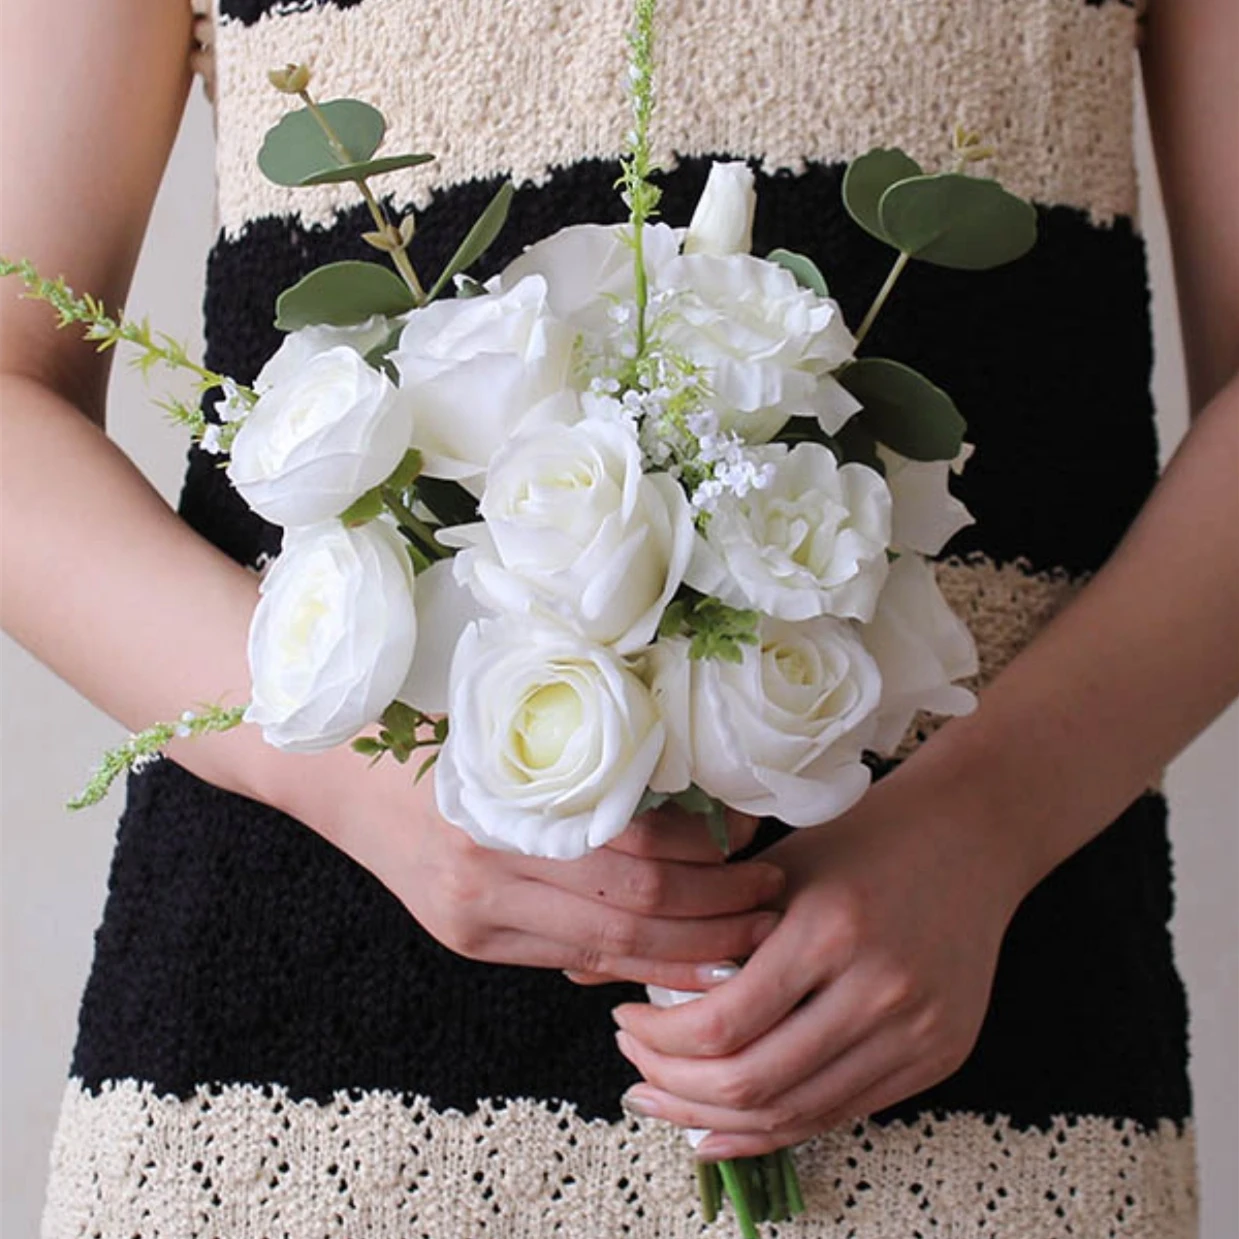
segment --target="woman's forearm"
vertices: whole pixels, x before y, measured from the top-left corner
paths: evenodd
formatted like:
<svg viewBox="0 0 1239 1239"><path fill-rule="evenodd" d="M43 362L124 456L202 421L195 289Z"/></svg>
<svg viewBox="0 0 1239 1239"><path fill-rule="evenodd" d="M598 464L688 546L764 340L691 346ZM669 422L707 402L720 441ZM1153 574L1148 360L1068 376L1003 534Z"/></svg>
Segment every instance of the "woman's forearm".
<svg viewBox="0 0 1239 1239"><path fill-rule="evenodd" d="M934 771L979 799L972 821L984 820L1010 844L1025 890L1098 833L1159 776L1165 765L1239 693L1239 377L1225 386L1199 416L1155 492L1113 557L1074 601L984 692L977 713L951 724L926 745L913 764L932 777Z"/></svg>

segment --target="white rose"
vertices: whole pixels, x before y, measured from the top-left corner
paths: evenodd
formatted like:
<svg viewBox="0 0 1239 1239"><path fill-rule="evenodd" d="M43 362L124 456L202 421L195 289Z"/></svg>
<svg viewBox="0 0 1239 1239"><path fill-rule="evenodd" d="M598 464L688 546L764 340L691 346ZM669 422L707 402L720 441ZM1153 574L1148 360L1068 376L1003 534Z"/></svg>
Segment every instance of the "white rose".
<svg viewBox="0 0 1239 1239"><path fill-rule="evenodd" d="M653 790L674 793L692 783L735 809L757 815L771 815L792 826L812 826L839 816L858 800L869 785L870 773L860 758L872 732L883 684L877 666L849 625L826 617L798 624L763 620L757 646L744 646L742 662L689 658L689 640L678 637L659 641L647 656L651 685L667 730L666 752L650 784Z"/></svg>
<svg viewBox="0 0 1239 1239"><path fill-rule="evenodd" d="M703 253L682 255L651 277L660 292L660 331L665 342L705 369L723 425L753 443L770 441L793 415L815 416L828 434L835 434L861 406L829 373L851 358L856 344L836 303L800 286L790 272L778 265L746 254L713 255Z"/></svg>
<svg viewBox="0 0 1239 1239"><path fill-rule="evenodd" d="M978 667L976 647L968 628L952 611L939 590L932 566L915 554L901 555L892 567L872 623L863 628L863 640L881 670L884 691L872 748L887 755L897 749L918 709L942 715L966 715L977 706L974 694L951 682L976 674Z"/></svg>
<svg viewBox="0 0 1239 1239"><path fill-rule="evenodd" d="M751 250L756 198L753 173L744 162L712 163L704 192L691 219L683 247L684 254L702 253L716 255L747 253Z"/></svg>
<svg viewBox="0 0 1239 1239"><path fill-rule="evenodd" d="M636 294L633 249L625 242L626 225L584 225L569 226L530 247L487 286L504 293L533 274L546 279L548 304L556 316L587 336L603 337L615 334L617 307L634 305ZM660 224L643 228L643 247L647 277L653 282L660 271L678 255L679 242L672 228Z"/></svg>
<svg viewBox="0 0 1239 1239"><path fill-rule="evenodd" d="M506 618L469 626L458 644L451 671L450 731L435 768L440 812L482 844L541 857L572 860L618 836L629 823L662 752L665 732L647 688L613 653L562 629Z"/></svg>
<svg viewBox="0 0 1239 1239"><path fill-rule="evenodd" d="M262 394L236 435L227 471L230 481L254 511L273 523L293 527L313 525L339 515L364 493L388 478L409 447L413 416L408 402L385 375L368 365L353 347L342 345L315 354Z"/></svg>
<svg viewBox="0 0 1239 1239"><path fill-rule="evenodd" d="M253 385L255 391L261 394L273 387L287 382L312 358L320 353L342 346L350 347L362 356L386 340L393 326L392 322L380 315L373 315L363 323L346 326L312 325L288 333L279 347L259 372Z"/></svg>
<svg viewBox="0 0 1239 1239"><path fill-rule="evenodd" d="M261 596L250 627L249 650L252 690L246 721L261 725L265 740L281 749L308 752L329 748L350 738L362 727L377 720L397 696L412 663L417 631L411 563L400 535L380 520L352 530L333 520L320 526L289 532L280 555L261 583Z"/></svg>
<svg viewBox="0 0 1239 1239"><path fill-rule="evenodd" d="M831 451L818 443L801 443L789 452L778 446L761 449L761 460L775 463L772 482L741 497L727 492L720 496L703 534L697 538L686 580L692 588L740 608L752 608L781 619L802 620L825 614L868 621L872 614L888 570L886 551L890 541L891 499L884 480L872 469L852 462L839 467Z"/></svg>
<svg viewBox="0 0 1239 1239"><path fill-rule="evenodd" d="M876 450L886 469L886 481L892 497L892 548L936 556L959 530L973 523L974 519L964 504L949 492L949 478L957 462L939 461L925 462L913 461L879 444ZM970 445L966 445L960 456L965 458Z"/></svg>
<svg viewBox="0 0 1239 1239"><path fill-rule="evenodd" d="M454 558L437 561L416 576L415 604L418 635L413 659L406 681L397 695L398 699L428 714L447 714L449 707L449 675L451 663L458 640L468 625L481 617L482 611L472 593L454 579Z"/></svg>
<svg viewBox="0 0 1239 1239"><path fill-rule="evenodd" d="M683 578L695 540L691 509L681 488L667 473L642 473L641 453L633 434L619 424L590 419L571 427L554 427L516 440L494 457L479 511L485 522L445 532L441 540L466 548L455 559L457 578L468 584L483 604L503 612L531 612L567 625L590 640L628 654L652 640L663 612Z"/></svg>
<svg viewBox="0 0 1239 1239"><path fill-rule="evenodd" d="M546 281L536 276L523 280L501 294L437 302L413 312L390 359L400 373L402 390L408 392L414 416L413 445L422 452L427 476L458 480L476 494L480 493L492 454L514 434L531 427L580 417L575 398L563 398L570 379L574 333L548 311Z"/></svg>

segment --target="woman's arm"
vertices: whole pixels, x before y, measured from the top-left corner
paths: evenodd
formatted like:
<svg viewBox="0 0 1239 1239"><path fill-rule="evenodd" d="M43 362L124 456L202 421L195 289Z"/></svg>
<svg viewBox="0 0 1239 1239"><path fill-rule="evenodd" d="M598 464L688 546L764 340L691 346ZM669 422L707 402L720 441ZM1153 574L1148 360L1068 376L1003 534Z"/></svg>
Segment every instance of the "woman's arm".
<svg viewBox="0 0 1239 1239"><path fill-rule="evenodd" d="M1166 192L1198 418L1149 502L1110 562L1069 608L988 688L975 715L949 724L840 823L792 837L767 854L785 864L790 882L784 921L740 974L697 1003L664 1012L638 1005L618 1008L622 1045L649 1082L629 1099L651 1113L718 1132L701 1150L718 1158L756 1153L799 1141L846 1118L883 1108L942 1079L962 1063L980 1030L1002 934L1017 904L1038 880L1097 834L1154 780L1166 763L1239 692L1239 116L1233 53L1239 42L1239 8L1230 0L1154 0L1145 52L1150 106Z"/></svg>
<svg viewBox="0 0 1239 1239"><path fill-rule="evenodd" d="M245 650L257 579L184 525L101 430L108 359L68 332L56 333L48 307L18 300L15 283L0 283L0 522L5 575L0 619L11 634L103 710L132 728L171 718L200 701L245 702L250 688ZM372 871L447 946L476 958L695 984L698 963L749 952L774 919L758 907L783 885L781 874L768 864L728 867L698 863L709 844L698 824L668 824L657 843L649 830L628 832L625 853L610 848L575 864L540 862L480 849L438 816L430 778L413 787L409 770L389 762L374 769L347 749L309 757L271 750L251 726L224 735L177 744L175 760L214 784L274 805L297 816ZM24 0L5 7L0 50L0 113L5 121L0 187L0 254L23 258L116 306L121 306L189 86L190 12L188 0Z"/></svg>

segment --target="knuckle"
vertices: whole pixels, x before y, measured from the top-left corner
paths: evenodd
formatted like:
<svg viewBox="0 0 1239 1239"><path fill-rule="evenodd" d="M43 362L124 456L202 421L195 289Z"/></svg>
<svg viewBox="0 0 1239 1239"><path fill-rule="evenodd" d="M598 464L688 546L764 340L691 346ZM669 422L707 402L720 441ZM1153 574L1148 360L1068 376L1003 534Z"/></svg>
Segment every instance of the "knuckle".
<svg viewBox="0 0 1239 1239"><path fill-rule="evenodd" d="M846 963L853 959L861 942L863 923L862 907L859 899L849 894L837 897L828 910L824 911L819 920L817 946L823 956L839 963Z"/></svg>
<svg viewBox="0 0 1239 1239"><path fill-rule="evenodd" d="M696 1031L696 1041L702 1053L707 1057L721 1057L733 1051L738 1046L735 1031L724 1013L714 1008L698 1016Z"/></svg>
<svg viewBox="0 0 1239 1239"><path fill-rule="evenodd" d="M666 877L660 868L652 864L645 863L634 866L627 877L624 887L626 900L629 906L644 912L651 912L662 906L666 893Z"/></svg>
<svg viewBox="0 0 1239 1239"><path fill-rule="evenodd" d="M577 973L598 975L603 974L606 970L604 966L605 958L602 952L591 948L583 948L575 955L571 970Z"/></svg>
<svg viewBox="0 0 1239 1239"><path fill-rule="evenodd" d="M757 1120L758 1129L767 1134L772 1134L793 1129L799 1126L805 1118L799 1107L784 1103L768 1108L761 1112Z"/></svg>
<svg viewBox="0 0 1239 1239"><path fill-rule="evenodd" d="M885 971L875 983L874 1004L877 1014L886 1016L906 1011L914 1005L918 996L917 978L908 970L898 967L893 967Z"/></svg>
<svg viewBox="0 0 1239 1239"><path fill-rule="evenodd" d="M603 919L598 928L596 948L602 955L619 956L630 956L638 953L639 936L634 919L626 915L612 914Z"/></svg>
<svg viewBox="0 0 1239 1239"><path fill-rule="evenodd" d="M742 1067L737 1066L729 1068L721 1074L718 1085L718 1096L726 1107L737 1110L751 1110L760 1106L765 1099L763 1085L750 1071Z"/></svg>

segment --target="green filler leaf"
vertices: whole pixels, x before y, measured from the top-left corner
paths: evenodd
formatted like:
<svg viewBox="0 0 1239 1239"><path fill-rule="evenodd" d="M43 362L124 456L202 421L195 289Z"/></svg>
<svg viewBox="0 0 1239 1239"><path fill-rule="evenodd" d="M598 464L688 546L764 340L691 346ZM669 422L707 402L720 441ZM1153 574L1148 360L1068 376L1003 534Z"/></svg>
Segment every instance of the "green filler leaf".
<svg viewBox="0 0 1239 1239"><path fill-rule="evenodd" d="M408 288L391 270L377 264L357 261L331 263L316 269L280 295L276 304L276 327L286 332L311 325L322 324L345 326L363 322L375 313L392 318L413 308L415 303Z"/></svg>
<svg viewBox="0 0 1239 1239"><path fill-rule="evenodd" d="M767 260L783 267L791 272L801 286L823 297L829 296L825 278L814 262L806 256L784 249L776 249L767 254Z"/></svg>
<svg viewBox="0 0 1239 1239"><path fill-rule="evenodd" d="M376 108L357 100L341 99L316 105L348 153L348 160L339 157L313 113L307 107L290 112L268 131L258 155L259 169L274 183L287 186L299 186L314 183L311 178L340 168L344 165L369 161L382 141L386 128L384 117Z"/></svg>
<svg viewBox="0 0 1239 1239"><path fill-rule="evenodd" d="M297 182L301 187L348 181L354 181L432 162L436 156L426 153L387 156L371 160L340 165L308 176Z"/></svg>
<svg viewBox="0 0 1239 1239"><path fill-rule="evenodd" d="M427 299L432 302L452 279L457 274L464 271L476 261L494 241L505 223L515 189L511 182L505 182L493 198L471 229L429 293Z"/></svg>
<svg viewBox="0 0 1239 1239"><path fill-rule="evenodd" d="M916 161L897 148L872 150L852 161L845 172L842 187L842 194L845 207L854 220L871 235L890 244L896 244L886 233L879 217L879 203L884 193L893 185L901 181L922 175L922 170Z"/></svg>
<svg viewBox="0 0 1239 1239"><path fill-rule="evenodd" d="M858 359L837 373L842 385L865 406L852 420L857 423L852 434L862 433L910 459L921 461L953 460L961 448L966 424L950 397L926 378L902 363L882 358Z"/></svg>

